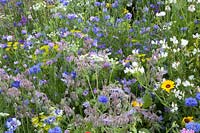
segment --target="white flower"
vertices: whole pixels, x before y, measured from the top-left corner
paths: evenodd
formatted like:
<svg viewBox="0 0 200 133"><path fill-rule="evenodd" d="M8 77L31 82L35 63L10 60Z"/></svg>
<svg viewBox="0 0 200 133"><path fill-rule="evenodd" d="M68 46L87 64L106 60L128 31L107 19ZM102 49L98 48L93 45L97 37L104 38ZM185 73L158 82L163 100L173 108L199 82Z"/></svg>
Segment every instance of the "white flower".
<svg viewBox="0 0 200 133"><path fill-rule="evenodd" d="M178 44L178 41L176 37L174 35L173 38L170 38L170 41L174 43L172 44Z"/></svg>
<svg viewBox="0 0 200 133"><path fill-rule="evenodd" d="M187 2L191 3L192 2L194 1L192 0L187 0Z"/></svg>
<svg viewBox="0 0 200 133"><path fill-rule="evenodd" d="M181 40L181 44L183 47L187 46L188 42L188 40L182 39Z"/></svg>
<svg viewBox="0 0 200 133"><path fill-rule="evenodd" d="M135 55L139 53L139 50L137 49L133 49L132 52L133 55Z"/></svg>
<svg viewBox="0 0 200 133"><path fill-rule="evenodd" d="M7 36L7 41L12 41L13 40L13 36L9 36L11 35Z"/></svg>
<svg viewBox="0 0 200 133"><path fill-rule="evenodd" d="M171 11L171 7L168 5L166 6L165 7L166 12L167 11Z"/></svg>
<svg viewBox="0 0 200 133"><path fill-rule="evenodd" d="M188 78L190 79L188 80L193 80L194 79L194 75L190 75Z"/></svg>
<svg viewBox="0 0 200 133"><path fill-rule="evenodd" d="M199 4L200 2L200 0L197 0L197 4Z"/></svg>
<svg viewBox="0 0 200 133"><path fill-rule="evenodd" d="M176 62L172 63L172 68L177 69L180 64L180 62Z"/></svg>
<svg viewBox="0 0 200 133"><path fill-rule="evenodd" d="M167 57L168 55L168 53L166 52L161 52L158 56L161 58Z"/></svg>
<svg viewBox="0 0 200 133"><path fill-rule="evenodd" d="M200 36L197 32L196 34L193 34L193 38L197 38L196 39L198 38L199 40Z"/></svg>
<svg viewBox="0 0 200 133"><path fill-rule="evenodd" d="M184 87L192 86L191 85L191 83L187 80L183 82L182 83Z"/></svg>
<svg viewBox="0 0 200 133"><path fill-rule="evenodd" d="M195 5L191 5L188 7L188 11L193 12L195 11Z"/></svg>
<svg viewBox="0 0 200 133"><path fill-rule="evenodd" d="M0 112L0 116L5 117L10 115L7 113Z"/></svg>
<svg viewBox="0 0 200 133"><path fill-rule="evenodd" d="M165 16L167 14L163 11L159 12L161 13L156 13L156 16L159 17Z"/></svg>
<svg viewBox="0 0 200 133"><path fill-rule="evenodd" d="M177 111L178 111L177 103L176 105L173 101L171 107L172 107L170 111L173 113Z"/></svg>
<svg viewBox="0 0 200 133"><path fill-rule="evenodd" d="M175 5L176 1L177 0L171 0L167 1L171 4L174 3Z"/></svg>
<svg viewBox="0 0 200 133"><path fill-rule="evenodd" d="M175 97L179 99L179 100L183 99L185 94L183 94L185 93L179 90L174 89L173 91L175 95Z"/></svg>
<svg viewBox="0 0 200 133"><path fill-rule="evenodd" d="M176 87L180 86L181 82L181 80L182 79L178 78L174 81L176 82Z"/></svg>
<svg viewBox="0 0 200 133"><path fill-rule="evenodd" d="M180 48L176 48L178 49L173 49L174 54L175 53L180 51Z"/></svg>

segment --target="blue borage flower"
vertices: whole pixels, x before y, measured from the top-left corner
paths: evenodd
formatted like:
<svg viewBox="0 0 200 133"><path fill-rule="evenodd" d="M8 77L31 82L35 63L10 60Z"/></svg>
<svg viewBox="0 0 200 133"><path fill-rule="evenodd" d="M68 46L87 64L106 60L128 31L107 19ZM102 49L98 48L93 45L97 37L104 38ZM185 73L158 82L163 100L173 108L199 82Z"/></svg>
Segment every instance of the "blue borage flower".
<svg viewBox="0 0 200 133"><path fill-rule="evenodd" d="M98 101L101 103L106 104L109 100L107 96L101 95L98 97Z"/></svg>
<svg viewBox="0 0 200 133"><path fill-rule="evenodd" d="M62 133L62 129L60 127L56 126L56 127L49 129L48 133Z"/></svg>
<svg viewBox="0 0 200 133"><path fill-rule="evenodd" d="M190 98L186 98L185 101L185 105L189 107L193 107L198 105L198 103L196 99L192 97L188 97Z"/></svg>
<svg viewBox="0 0 200 133"><path fill-rule="evenodd" d="M193 130L196 132L200 132L200 123L194 122L190 122L186 124L186 129Z"/></svg>

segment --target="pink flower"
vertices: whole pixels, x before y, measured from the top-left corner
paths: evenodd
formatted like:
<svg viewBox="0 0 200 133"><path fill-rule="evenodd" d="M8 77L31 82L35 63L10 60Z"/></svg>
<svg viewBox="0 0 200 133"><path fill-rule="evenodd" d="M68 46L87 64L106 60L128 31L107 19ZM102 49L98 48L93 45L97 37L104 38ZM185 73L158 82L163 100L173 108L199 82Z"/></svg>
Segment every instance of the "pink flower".
<svg viewBox="0 0 200 133"><path fill-rule="evenodd" d="M191 130L183 128L180 132L181 133L195 133L195 131L193 130Z"/></svg>

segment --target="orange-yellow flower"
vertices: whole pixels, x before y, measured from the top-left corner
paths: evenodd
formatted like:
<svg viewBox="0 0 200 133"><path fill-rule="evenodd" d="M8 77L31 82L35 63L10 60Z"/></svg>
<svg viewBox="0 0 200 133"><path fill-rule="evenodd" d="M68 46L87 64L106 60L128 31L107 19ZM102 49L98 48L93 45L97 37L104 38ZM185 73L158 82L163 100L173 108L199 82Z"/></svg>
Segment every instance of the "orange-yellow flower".
<svg viewBox="0 0 200 133"><path fill-rule="evenodd" d="M164 80L166 81L162 82L161 88L169 93L171 89L173 89L175 85L173 81L169 80Z"/></svg>
<svg viewBox="0 0 200 133"><path fill-rule="evenodd" d="M185 125L185 124L190 122L193 121L193 117L191 116L187 116L189 117L184 117L182 120L182 124Z"/></svg>

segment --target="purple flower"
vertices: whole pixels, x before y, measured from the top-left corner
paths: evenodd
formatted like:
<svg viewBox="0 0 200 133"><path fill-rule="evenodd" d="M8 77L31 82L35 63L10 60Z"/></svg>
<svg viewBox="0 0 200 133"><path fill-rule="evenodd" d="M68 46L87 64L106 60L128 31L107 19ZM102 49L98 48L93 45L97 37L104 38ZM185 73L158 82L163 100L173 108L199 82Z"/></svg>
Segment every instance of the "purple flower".
<svg viewBox="0 0 200 133"><path fill-rule="evenodd" d="M190 98L186 98L185 101L185 105L189 107L193 107L198 105L198 103L196 99L192 97L188 97Z"/></svg>
<svg viewBox="0 0 200 133"><path fill-rule="evenodd" d="M13 81L11 85L12 87L19 88L20 86L20 81Z"/></svg>
<svg viewBox="0 0 200 133"><path fill-rule="evenodd" d="M48 133L62 133L62 129L60 127L56 126L56 127L49 129Z"/></svg>
<svg viewBox="0 0 200 133"><path fill-rule="evenodd" d="M7 127L9 131L14 131L18 128L17 127L21 125L21 122L15 118L8 118L6 122L6 127Z"/></svg>
<svg viewBox="0 0 200 133"><path fill-rule="evenodd" d="M119 4L118 1L114 1L116 2L112 3L112 8L117 8Z"/></svg>
<svg viewBox="0 0 200 133"><path fill-rule="evenodd" d="M29 74L32 74L30 75L35 74L36 74L40 72L41 70L40 66L41 66L40 62L39 64L32 66L29 70Z"/></svg>
<svg viewBox="0 0 200 133"><path fill-rule="evenodd" d="M126 19L130 20L132 18L132 14L131 13L127 13L125 16Z"/></svg>
<svg viewBox="0 0 200 133"><path fill-rule="evenodd" d="M101 103L106 104L109 100L107 96L101 95L98 97L98 101Z"/></svg>
<svg viewBox="0 0 200 133"><path fill-rule="evenodd" d="M95 22L99 22L100 19L99 18L95 16L91 16L90 19L90 21Z"/></svg>
<svg viewBox="0 0 200 133"><path fill-rule="evenodd" d="M199 100L200 100L200 92L196 93L196 99Z"/></svg>
<svg viewBox="0 0 200 133"><path fill-rule="evenodd" d="M90 107L90 103L88 102L84 102L82 105L86 108Z"/></svg>
<svg viewBox="0 0 200 133"><path fill-rule="evenodd" d="M52 124L56 121L56 117L55 116L51 116L49 117L43 121L45 122L43 123Z"/></svg>
<svg viewBox="0 0 200 133"><path fill-rule="evenodd" d="M27 19L24 15L21 19L20 23L23 25L25 25L27 23Z"/></svg>
<svg viewBox="0 0 200 133"><path fill-rule="evenodd" d="M89 94L89 90L84 90L83 92L83 96L87 96Z"/></svg>
<svg viewBox="0 0 200 133"><path fill-rule="evenodd" d="M76 14L68 14L67 17L68 19L72 20L78 17Z"/></svg>
<svg viewBox="0 0 200 133"><path fill-rule="evenodd" d="M97 6L101 6L101 3L99 2L95 2L95 4L93 5Z"/></svg>

